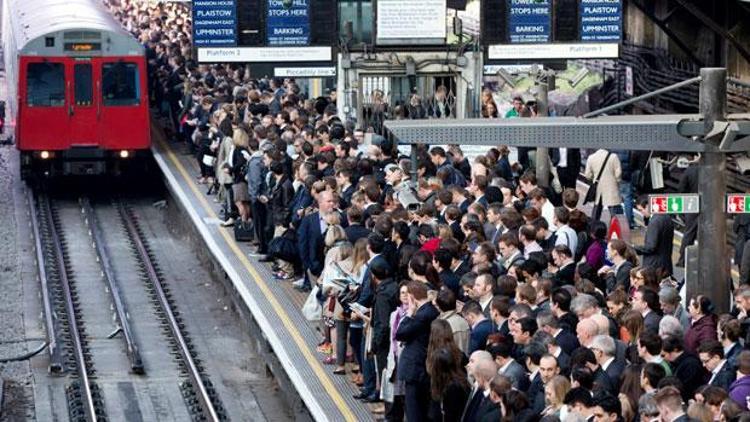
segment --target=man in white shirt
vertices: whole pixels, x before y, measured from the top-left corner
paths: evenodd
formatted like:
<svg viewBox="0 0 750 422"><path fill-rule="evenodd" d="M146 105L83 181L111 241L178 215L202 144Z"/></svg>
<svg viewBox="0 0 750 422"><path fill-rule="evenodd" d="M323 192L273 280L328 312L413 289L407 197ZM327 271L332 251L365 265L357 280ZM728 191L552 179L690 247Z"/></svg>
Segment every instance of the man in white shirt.
<svg viewBox="0 0 750 422"><path fill-rule="evenodd" d="M573 254L575 254L578 246L578 240L577 233L568 224L570 212L564 207L556 207L553 211L553 222L558 228L555 233L556 235L556 239L555 246L560 245L567 245Z"/></svg>
<svg viewBox="0 0 750 422"><path fill-rule="evenodd" d="M528 260L532 253L543 253L541 246L537 243L536 238L536 231L533 225L524 225L519 229L519 233L518 237L523 245L524 258Z"/></svg>
<svg viewBox="0 0 750 422"><path fill-rule="evenodd" d="M557 226L554 222L554 214L555 206L548 200L544 191L540 188L536 188L528 193L531 206L538 210L543 218L548 222L550 231L556 231Z"/></svg>

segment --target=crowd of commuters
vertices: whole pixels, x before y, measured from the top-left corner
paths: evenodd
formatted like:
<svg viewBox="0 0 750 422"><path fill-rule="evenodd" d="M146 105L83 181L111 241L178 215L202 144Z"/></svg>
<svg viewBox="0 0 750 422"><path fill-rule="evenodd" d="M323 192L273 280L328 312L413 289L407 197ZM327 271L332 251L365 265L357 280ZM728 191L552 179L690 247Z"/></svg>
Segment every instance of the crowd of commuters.
<svg viewBox="0 0 750 422"><path fill-rule="evenodd" d="M189 13L184 3L109 0L110 11L147 47L152 104L167 119L176 139L190 145L201 167L198 177L224 206L225 225L252 233L258 258L272 267L279 282L292 282L300 291L315 288L324 335L318 350L335 375L348 376L361 389L355 397L371 404L387 421L434 421L723 421L750 420L750 352L744 349L750 323L750 285L736 288L733 313L717 315L709 298L699 294L682 303L672 271L673 222L669 217L650 215L647 198L632 199L633 163L627 152L598 150L589 155L584 174L598 181L593 216L584 212L575 184L581 164L580 151L559 149L551 155L560 189L541 187L522 153L517 164L509 162L509 148L501 146L469 160L458 145L419 147L416 183L412 183L410 160L400 156L390 140L338 118L335 95L306 100L293 80L256 78L242 65L198 65L191 58ZM632 245L618 239L607 240L607 225L598 218L604 206L613 214L624 213L632 226L632 205L642 213L647 225L644 244ZM523 117L531 112L520 98L505 117ZM489 96L482 108L494 117L498 109Z"/></svg>

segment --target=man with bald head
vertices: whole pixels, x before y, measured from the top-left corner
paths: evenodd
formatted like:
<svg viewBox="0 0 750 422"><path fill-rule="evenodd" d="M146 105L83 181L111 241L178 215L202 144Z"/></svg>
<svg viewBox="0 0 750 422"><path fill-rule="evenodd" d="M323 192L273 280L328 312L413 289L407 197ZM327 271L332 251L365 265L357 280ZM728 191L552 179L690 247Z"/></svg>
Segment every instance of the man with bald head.
<svg viewBox="0 0 750 422"><path fill-rule="evenodd" d="M579 343L584 347L590 347L594 337L599 334L599 327L593 319L589 318L584 319L580 320L576 328L576 333Z"/></svg>
<svg viewBox="0 0 750 422"><path fill-rule="evenodd" d="M479 350L472 353L466 366L468 374L474 381L470 395L463 413L462 421L478 421L492 406L492 402L489 397L490 393L490 385L493 378L497 375L498 371L497 365L489 352L483 350Z"/></svg>
<svg viewBox="0 0 750 422"><path fill-rule="evenodd" d="M303 218L297 231L298 239L298 250L301 260L304 273L304 278L294 283L294 287L301 290L310 290L311 286L311 277L316 279L321 275L324 264L324 236L328 226L325 216L335 211L336 201L332 193L328 190L324 190L318 194L317 198L318 204L318 211L310 214Z"/></svg>

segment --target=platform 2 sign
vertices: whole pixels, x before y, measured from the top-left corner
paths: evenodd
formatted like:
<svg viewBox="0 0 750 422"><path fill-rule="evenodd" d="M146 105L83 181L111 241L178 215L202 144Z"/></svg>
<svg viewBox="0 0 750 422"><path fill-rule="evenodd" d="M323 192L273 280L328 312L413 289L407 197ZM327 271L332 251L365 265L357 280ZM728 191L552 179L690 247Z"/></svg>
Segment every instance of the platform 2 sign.
<svg viewBox="0 0 750 422"><path fill-rule="evenodd" d="M700 212L700 200L698 194L668 194L664 195L649 195L649 203L651 214L696 214Z"/></svg>
<svg viewBox="0 0 750 422"><path fill-rule="evenodd" d="M237 45L237 25L236 0L193 0L192 5L193 29L193 42L196 47L232 47Z"/></svg>
<svg viewBox="0 0 750 422"><path fill-rule="evenodd" d="M509 39L511 43L545 43L550 41L551 27L551 0L508 0L508 29Z"/></svg>
<svg viewBox="0 0 750 422"><path fill-rule="evenodd" d="M310 9L309 0L267 0L267 32L267 46L306 46L310 44Z"/></svg>
<svg viewBox="0 0 750 422"><path fill-rule="evenodd" d="M619 42L621 39L622 27L622 0L580 0L580 37L581 41L592 42Z"/></svg>

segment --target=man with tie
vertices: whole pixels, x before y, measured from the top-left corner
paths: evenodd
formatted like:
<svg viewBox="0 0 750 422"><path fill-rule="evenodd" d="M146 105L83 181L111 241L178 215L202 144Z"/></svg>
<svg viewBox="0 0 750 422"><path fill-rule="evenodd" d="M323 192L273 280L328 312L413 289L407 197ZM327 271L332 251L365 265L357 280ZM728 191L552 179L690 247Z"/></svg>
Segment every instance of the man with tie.
<svg viewBox="0 0 750 422"><path fill-rule="evenodd" d="M303 290L309 290L311 287L311 277L315 279L321 275L324 264L324 234L327 229L327 223L325 219L326 214L333 212L336 204L333 194L329 191L325 190L318 194L318 211L310 214L303 218L299 228L297 232L298 236L298 249L304 272L304 278L294 283L294 287Z"/></svg>
<svg viewBox="0 0 750 422"><path fill-rule="evenodd" d="M722 388L727 391L736 378L736 374L735 370L724 357L724 347L717 341L708 341L699 345L697 350L701 363L711 375L708 384Z"/></svg>
<svg viewBox="0 0 750 422"><path fill-rule="evenodd" d="M462 422L475 422L480 420L484 413L491 409L492 403L489 398L491 381L497 373L498 369L496 364L492 358L491 354L483 350L479 350L471 354L469 361L466 367L468 375L474 380L467 404L462 417Z"/></svg>

